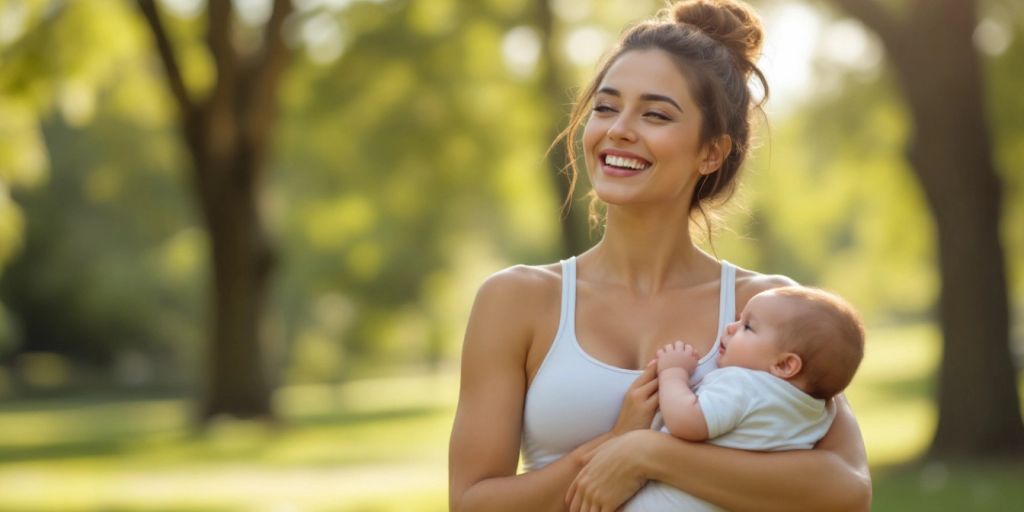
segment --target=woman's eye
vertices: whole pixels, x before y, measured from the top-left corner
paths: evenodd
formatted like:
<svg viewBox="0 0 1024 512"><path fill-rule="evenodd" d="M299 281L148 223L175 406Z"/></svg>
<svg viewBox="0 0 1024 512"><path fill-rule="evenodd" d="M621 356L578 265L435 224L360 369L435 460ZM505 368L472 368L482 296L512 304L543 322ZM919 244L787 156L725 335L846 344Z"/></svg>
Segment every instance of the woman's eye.
<svg viewBox="0 0 1024 512"><path fill-rule="evenodd" d="M665 121L670 121L671 119L670 117L662 113L658 112L649 112L644 115L650 117Z"/></svg>
<svg viewBox="0 0 1024 512"><path fill-rule="evenodd" d="M592 110L595 112L601 113L614 112L613 108L607 105L595 105Z"/></svg>
<svg viewBox="0 0 1024 512"><path fill-rule="evenodd" d="M744 323L743 325L743 329L746 330L753 330L749 327L751 326L747 323Z"/></svg>

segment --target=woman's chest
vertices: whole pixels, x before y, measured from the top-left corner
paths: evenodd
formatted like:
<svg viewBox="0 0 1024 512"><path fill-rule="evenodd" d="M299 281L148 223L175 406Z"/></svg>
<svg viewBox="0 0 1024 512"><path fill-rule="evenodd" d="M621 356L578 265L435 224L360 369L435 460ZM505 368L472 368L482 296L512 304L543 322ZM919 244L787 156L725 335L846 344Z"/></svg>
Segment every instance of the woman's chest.
<svg viewBox="0 0 1024 512"><path fill-rule="evenodd" d="M703 357L714 345L719 325L719 300L717 286L694 290L668 291L652 297L638 298L580 285L577 297L575 331L580 347L592 357L611 365L623 368L641 368L654 357L657 350L669 342L681 340L694 346Z"/></svg>

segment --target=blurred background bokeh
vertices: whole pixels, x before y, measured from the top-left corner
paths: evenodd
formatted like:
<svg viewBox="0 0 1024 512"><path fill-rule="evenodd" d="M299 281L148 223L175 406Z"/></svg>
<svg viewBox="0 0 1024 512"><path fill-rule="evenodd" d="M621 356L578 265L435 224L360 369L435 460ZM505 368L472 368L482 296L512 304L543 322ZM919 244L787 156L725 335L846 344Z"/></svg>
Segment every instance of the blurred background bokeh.
<svg viewBox="0 0 1024 512"><path fill-rule="evenodd" d="M461 337L475 289L486 276L513 263L549 263L589 246L600 233L588 231L581 194L565 217L564 151L547 148L564 123L573 95L624 26L663 7L663 0L1 0L0 5L0 510L153 510L364 511L445 510L447 438L456 401ZM1024 510L1024 427L1020 418L1024 337L1024 3L1019 0L756 0L768 33L762 65L773 91L738 198L722 209L708 250L743 266L835 290L859 307L870 326L866 361L848 393L862 427L874 476L876 510Z"/></svg>

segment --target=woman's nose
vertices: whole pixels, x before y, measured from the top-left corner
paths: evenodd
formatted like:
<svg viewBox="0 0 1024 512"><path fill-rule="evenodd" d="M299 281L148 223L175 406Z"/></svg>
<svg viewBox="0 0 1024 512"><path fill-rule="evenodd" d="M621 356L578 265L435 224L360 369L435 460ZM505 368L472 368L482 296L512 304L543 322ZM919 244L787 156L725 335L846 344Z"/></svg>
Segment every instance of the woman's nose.
<svg viewBox="0 0 1024 512"><path fill-rule="evenodd" d="M628 117L624 115L619 115L614 122L609 128L608 135L612 140L636 141L636 133Z"/></svg>

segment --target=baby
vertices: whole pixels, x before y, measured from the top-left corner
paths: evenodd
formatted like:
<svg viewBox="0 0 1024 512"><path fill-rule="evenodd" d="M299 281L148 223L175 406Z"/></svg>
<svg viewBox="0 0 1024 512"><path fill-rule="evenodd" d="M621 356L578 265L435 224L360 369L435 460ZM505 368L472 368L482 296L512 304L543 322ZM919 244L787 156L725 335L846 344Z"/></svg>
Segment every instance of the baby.
<svg viewBox="0 0 1024 512"><path fill-rule="evenodd" d="M667 345L658 351L659 406L666 430L676 437L690 441L705 441L722 446L748 450L773 451L812 448L828 431L836 413L829 400L849 385L863 357L864 332L860 317L851 306L835 295L816 289L794 286L765 291L750 299L737 321L728 326L718 345L718 369L707 374L694 392L689 382L699 358L693 347L680 341ZM623 511L692 510L721 510L713 505L660 482L651 481L626 504Z"/></svg>

